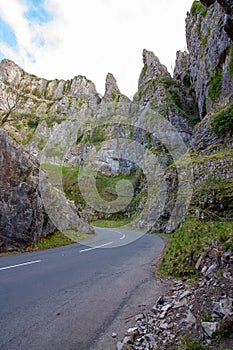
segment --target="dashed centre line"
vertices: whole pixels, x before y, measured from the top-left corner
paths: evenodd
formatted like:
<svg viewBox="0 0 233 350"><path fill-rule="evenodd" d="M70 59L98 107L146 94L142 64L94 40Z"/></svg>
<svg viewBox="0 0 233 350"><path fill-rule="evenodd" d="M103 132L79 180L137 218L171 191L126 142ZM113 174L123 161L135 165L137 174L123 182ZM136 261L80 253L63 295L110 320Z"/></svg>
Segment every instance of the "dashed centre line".
<svg viewBox="0 0 233 350"><path fill-rule="evenodd" d="M93 247L81 250L80 249L80 253L83 252L85 252L101 248L111 244L113 244L113 242L108 242L108 243Z"/></svg>
<svg viewBox="0 0 233 350"><path fill-rule="evenodd" d="M19 264L15 265L8 266L0 268L0 271L14 268L25 266L34 264L39 263L42 261L40 260L35 260L37 261L32 261Z"/></svg>

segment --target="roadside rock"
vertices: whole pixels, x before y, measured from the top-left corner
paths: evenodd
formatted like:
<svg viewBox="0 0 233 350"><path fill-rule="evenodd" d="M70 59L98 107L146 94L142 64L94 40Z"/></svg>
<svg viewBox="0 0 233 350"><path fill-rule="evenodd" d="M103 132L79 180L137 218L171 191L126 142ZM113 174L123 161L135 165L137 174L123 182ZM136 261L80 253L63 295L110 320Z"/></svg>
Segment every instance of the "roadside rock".
<svg viewBox="0 0 233 350"><path fill-rule="evenodd" d="M40 166L37 160L29 154L2 129L0 129L0 167L1 171L0 182L0 252L19 249L25 247L32 242L38 241L41 236L45 236L55 231L56 227L65 230L73 229L73 230L85 233L93 233L93 228L81 218L78 217L76 207L69 201L65 197L61 192L50 185L46 173L40 170ZM44 206L42 190L50 197L50 217L59 219L51 221Z"/></svg>
<svg viewBox="0 0 233 350"><path fill-rule="evenodd" d="M0 182L0 251L14 250L25 247L28 244L38 240L41 236L45 236L55 230L54 224L52 224L44 210L42 199L38 188L39 180L39 165L36 160L24 151L22 147L15 142L4 130L0 129L0 146L1 150L0 157L0 167L1 171Z"/></svg>

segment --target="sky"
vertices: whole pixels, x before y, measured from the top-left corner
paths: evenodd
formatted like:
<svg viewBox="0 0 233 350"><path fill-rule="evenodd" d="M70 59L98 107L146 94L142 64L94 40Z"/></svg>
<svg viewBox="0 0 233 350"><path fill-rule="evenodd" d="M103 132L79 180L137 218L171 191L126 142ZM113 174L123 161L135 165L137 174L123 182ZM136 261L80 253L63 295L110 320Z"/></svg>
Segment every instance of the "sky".
<svg viewBox="0 0 233 350"><path fill-rule="evenodd" d="M142 57L142 52L144 48L155 53L155 54L171 73L175 63L176 50L186 50L185 31L185 20L186 14L190 9L193 0L40 0L0 0L0 61L5 58L11 59L29 73L48 79L70 79L78 75L83 75L94 82L100 95L104 93L105 79L108 72L113 73L117 81L121 92L130 97L137 91L138 78L143 66Z"/></svg>

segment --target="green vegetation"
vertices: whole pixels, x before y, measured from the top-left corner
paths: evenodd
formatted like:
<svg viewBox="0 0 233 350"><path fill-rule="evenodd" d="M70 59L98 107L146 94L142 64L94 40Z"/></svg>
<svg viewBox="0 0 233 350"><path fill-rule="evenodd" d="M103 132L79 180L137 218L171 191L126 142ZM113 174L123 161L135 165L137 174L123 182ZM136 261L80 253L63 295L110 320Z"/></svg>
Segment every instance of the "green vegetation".
<svg viewBox="0 0 233 350"><path fill-rule="evenodd" d="M46 121L47 126L50 128L55 124L53 123L59 124L63 123L61 122L65 120L65 118L62 118L54 115L50 115L49 117L45 119Z"/></svg>
<svg viewBox="0 0 233 350"><path fill-rule="evenodd" d="M205 222L200 220L194 215L190 214L180 228L174 233L170 235L170 243L167 251L161 261L159 268L161 275L165 276L169 275L175 278L192 278L196 276L195 264L206 246L211 246L213 241L218 241L224 250L233 250L233 244L232 240L233 232L233 222L220 222L216 221Z"/></svg>
<svg viewBox="0 0 233 350"><path fill-rule="evenodd" d="M190 87L191 86L190 77L188 74L186 74L183 79L183 81L182 81L184 86L186 87Z"/></svg>
<svg viewBox="0 0 233 350"><path fill-rule="evenodd" d="M219 69L216 74L217 75L213 76L209 84L209 88L208 91L209 96L212 101L216 101L219 97L221 93L222 88L223 74L222 69Z"/></svg>
<svg viewBox="0 0 233 350"><path fill-rule="evenodd" d="M215 331L213 335L215 339L221 340L222 339L230 337L230 336L233 332L233 318L232 316L228 318L225 318L227 319L221 321L218 330Z"/></svg>
<svg viewBox="0 0 233 350"><path fill-rule="evenodd" d="M211 125L212 123L213 128L217 135L222 136L226 135L227 132L232 132L233 128L233 103L215 115L214 115Z"/></svg>
<svg viewBox="0 0 233 350"><path fill-rule="evenodd" d="M72 98L69 98L67 106L67 110L70 110L72 106Z"/></svg>
<svg viewBox="0 0 233 350"><path fill-rule="evenodd" d="M173 100L176 105L180 108L182 108L182 104L180 96L178 90L174 89L176 88L171 88L170 86L169 90L168 90L172 100Z"/></svg>
<svg viewBox="0 0 233 350"><path fill-rule="evenodd" d="M201 45L202 45L203 50L206 48L210 37L211 30L210 26L207 30L207 33L203 40Z"/></svg>
<svg viewBox="0 0 233 350"><path fill-rule="evenodd" d="M204 17L205 17L208 11L208 8L206 6L202 5L202 4L199 0L195 0L192 5L190 12L191 15L194 16L198 15L199 14Z"/></svg>
<svg viewBox="0 0 233 350"><path fill-rule="evenodd" d="M63 89L63 95L68 94L70 91L72 83L72 80L68 80L64 82Z"/></svg>
<svg viewBox="0 0 233 350"><path fill-rule="evenodd" d="M70 230L62 232L58 231L57 231L52 234L48 235L47 237L43 237L37 242L31 244L24 250L28 251L31 251L47 249L58 247L71 244L84 239L90 236L86 234L80 233L73 231L68 231Z"/></svg>
<svg viewBox="0 0 233 350"><path fill-rule="evenodd" d="M209 312L207 313L203 316L203 322L211 322L212 318L211 317L211 313Z"/></svg>
<svg viewBox="0 0 233 350"><path fill-rule="evenodd" d="M98 227L112 228L124 226L129 224L130 223L130 219L126 218L121 218L123 219L112 220L108 220L102 219L91 222L91 225Z"/></svg>
<svg viewBox="0 0 233 350"><path fill-rule="evenodd" d="M190 340L188 336L187 335L181 339L181 343L179 349L180 350L206 350L208 349L201 344L201 343L195 341Z"/></svg>
<svg viewBox="0 0 233 350"><path fill-rule="evenodd" d="M61 106L59 106L61 105L57 106L57 113L60 114L62 110Z"/></svg>
<svg viewBox="0 0 233 350"><path fill-rule="evenodd" d="M233 200L232 202L233 194L233 178L219 178L210 176L203 181L196 189L196 195L193 196L193 204L199 207L199 202L204 203L206 197L211 198L205 205L204 208L206 213L206 217L210 219L224 220L227 221L232 216L233 210ZM221 207L225 209L220 210Z"/></svg>
<svg viewBox="0 0 233 350"><path fill-rule="evenodd" d="M199 20L197 27L197 32L199 40L202 40L202 21Z"/></svg>
<svg viewBox="0 0 233 350"><path fill-rule="evenodd" d="M163 83L166 88L173 87L178 87L180 86L179 82L178 82L174 79L168 76L166 77L162 76L164 77L159 77L155 79L152 80L157 85L157 83Z"/></svg>
<svg viewBox="0 0 233 350"><path fill-rule="evenodd" d="M93 145L94 144L102 142L108 138L106 138L107 134L106 136L105 126L99 126L95 128L90 136L90 141ZM109 134L108 136L110 136Z"/></svg>
<svg viewBox="0 0 233 350"><path fill-rule="evenodd" d="M112 93L112 98L115 102L119 102L120 101L120 97L122 97L118 94Z"/></svg>
<svg viewBox="0 0 233 350"><path fill-rule="evenodd" d="M146 63L143 67L141 74L141 77L144 77L148 69L148 67Z"/></svg>
<svg viewBox="0 0 233 350"><path fill-rule="evenodd" d="M98 191L102 197L104 199L108 201L112 201L116 199L117 197L116 186L119 180L127 180L131 182L133 186L137 186L138 177L133 175L121 175L114 177L110 177L105 175L99 174L98 173L96 180L96 186Z"/></svg>
<svg viewBox="0 0 233 350"><path fill-rule="evenodd" d="M232 77L233 75L233 46L231 46L230 49L230 61L228 69L228 71Z"/></svg>
<svg viewBox="0 0 233 350"><path fill-rule="evenodd" d="M63 189L65 194L68 199L73 200L76 206L84 208L86 207L86 203L81 194L78 183L78 178L81 168L77 167L70 167L48 164L41 165L42 169L46 171L49 175L49 179L50 183L57 187L59 182L58 180L62 174L62 181ZM96 180L96 187L99 194L104 200L111 202L117 198L116 186L119 180L127 180L131 182L136 191L137 191L139 180L140 182L140 175L133 173L129 175L121 175L113 177L108 176L100 174L97 175ZM132 199L131 204L126 209L128 214L134 214L135 208L138 204L139 198L135 195ZM124 212L119 212L110 216L109 219L118 220L125 219Z"/></svg>
<svg viewBox="0 0 233 350"><path fill-rule="evenodd" d="M42 97L40 92L38 88L34 88L32 92L33 95L39 98L41 98Z"/></svg>
<svg viewBox="0 0 233 350"><path fill-rule="evenodd" d="M200 123L200 118L198 113L190 115L189 116L188 114L186 118L192 126L195 126L199 121Z"/></svg>

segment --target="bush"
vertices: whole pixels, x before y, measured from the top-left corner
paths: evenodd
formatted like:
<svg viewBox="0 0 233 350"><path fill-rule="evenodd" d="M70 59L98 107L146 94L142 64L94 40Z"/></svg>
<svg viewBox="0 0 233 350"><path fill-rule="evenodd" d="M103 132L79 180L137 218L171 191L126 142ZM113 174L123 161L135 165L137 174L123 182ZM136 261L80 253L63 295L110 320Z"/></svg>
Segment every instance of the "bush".
<svg viewBox="0 0 233 350"><path fill-rule="evenodd" d="M230 52L230 61L228 69L228 71L232 77L233 75L233 48L231 45Z"/></svg>
<svg viewBox="0 0 233 350"><path fill-rule="evenodd" d="M211 100L214 101L218 99L221 93L222 87L223 76L222 69L219 69L216 74L217 75L213 76L210 82L209 87L208 93Z"/></svg>
<svg viewBox="0 0 233 350"><path fill-rule="evenodd" d="M180 96L178 91L174 88L169 88L169 90L168 90L172 99L176 105L180 108L182 108L182 104Z"/></svg>
<svg viewBox="0 0 233 350"><path fill-rule="evenodd" d="M186 87L190 87L191 86L190 77L188 74L186 74L183 79L183 85Z"/></svg>
<svg viewBox="0 0 233 350"><path fill-rule="evenodd" d="M228 132L232 132L233 128L233 103L226 108L220 112L215 115L212 122L212 125L216 134L219 136L223 136Z"/></svg>
<svg viewBox="0 0 233 350"><path fill-rule="evenodd" d="M192 5L190 12L191 15L194 16L199 14L203 16L206 16L208 9L208 8L203 5L202 4L199 0L195 0Z"/></svg>

